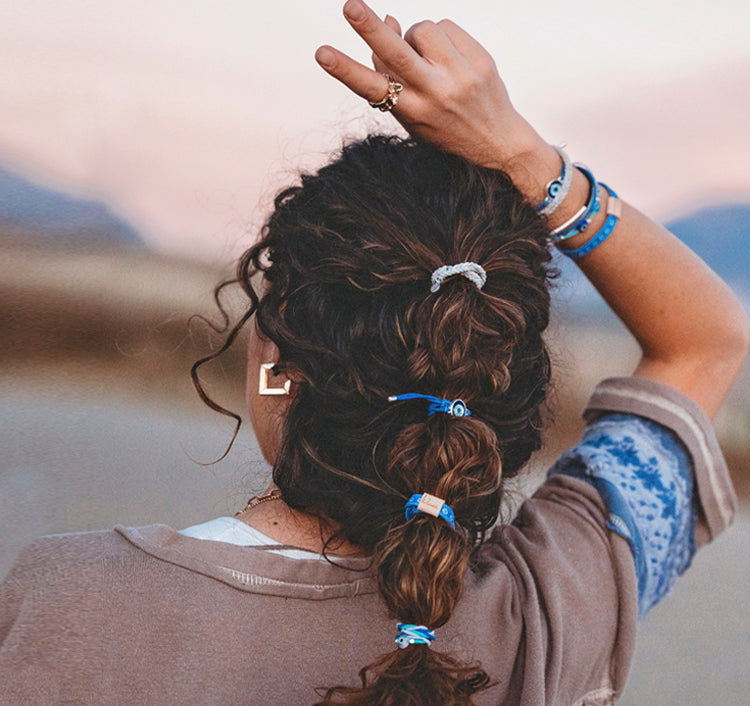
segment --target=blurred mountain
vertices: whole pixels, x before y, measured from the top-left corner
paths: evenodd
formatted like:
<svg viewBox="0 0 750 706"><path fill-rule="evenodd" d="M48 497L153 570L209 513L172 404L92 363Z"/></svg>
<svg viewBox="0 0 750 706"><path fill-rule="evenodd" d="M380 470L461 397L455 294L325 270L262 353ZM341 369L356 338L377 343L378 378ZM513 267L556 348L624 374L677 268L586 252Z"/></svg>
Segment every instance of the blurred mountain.
<svg viewBox="0 0 750 706"><path fill-rule="evenodd" d="M712 269L728 283L750 310L750 204L728 204L704 208L666 223L665 227L678 237L707 262ZM594 320L599 323L616 320L590 284L569 259L557 254L556 263L562 275L555 290L555 305L575 320ZM643 253L643 257L648 257L648 253Z"/></svg>
<svg viewBox="0 0 750 706"><path fill-rule="evenodd" d="M721 277L734 285L745 288L746 293L750 282L750 204L734 204L707 208L667 223L666 227L702 257Z"/></svg>
<svg viewBox="0 0 750 706"><path fill-rule="evenodd" d="M143 247L143 243L136 230L103 203L93 200L79 198L40 186L10 171L0 168L0 232L4 238L10 238L45 246L65 249L96 246L114 246Z"/></svg>
<svg viewBox="0 0 750 706"><path fill-rule="evenodd" d="M104 204L95 200L79 198L40 186L10 171L0 168L0 240L25 246L41 246L58 250L89 252L93 250L126 247L140 250L145 247L135 228ZM702 257L739 295L750 308L750 203L735 203L704 208L666 223L666 227ZM562 275L554 291L555 307L576 321L595 320L599 325L609 322L614 324L616 320L589 283L572 262L558 254L555 259Z"/></svg>

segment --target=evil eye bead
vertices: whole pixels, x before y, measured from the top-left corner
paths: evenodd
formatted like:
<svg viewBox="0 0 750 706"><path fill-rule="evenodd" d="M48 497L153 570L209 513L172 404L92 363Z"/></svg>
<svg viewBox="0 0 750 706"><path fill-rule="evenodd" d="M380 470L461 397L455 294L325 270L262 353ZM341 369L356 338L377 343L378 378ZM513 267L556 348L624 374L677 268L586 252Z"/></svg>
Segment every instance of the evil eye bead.
<svg viewBox="0 0 750 706"><path fill-rule="evenodd" d="M413 644L414 641L402 636L395 637L395 642L399 649L403 649L407 647L411 644Z"/></svg>
<svg viewBox="0 0 750 706"><path fill-rule="evenodd" d="M462 400L458 399L452 402L450 407L449 414L456 417L463 417L468 415L469 413L468 409L465 403Z"/></svg>
<svg viewBox="0 0 750 706"><path fill-rule="evenodd" d="M554 200L560 192L563 186L561 181L556 179L550 182L547 189L547 194L549 198Z"/></svg>

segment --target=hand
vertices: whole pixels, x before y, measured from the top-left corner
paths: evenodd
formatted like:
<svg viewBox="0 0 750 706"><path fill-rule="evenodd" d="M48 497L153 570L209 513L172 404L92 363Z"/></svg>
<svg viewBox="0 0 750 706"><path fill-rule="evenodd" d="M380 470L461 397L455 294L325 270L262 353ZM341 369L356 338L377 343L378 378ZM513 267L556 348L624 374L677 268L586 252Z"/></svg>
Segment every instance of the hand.
<svg viewBox="0 0 750 706"><path fill-rule="evenodd" d="M402 38L399 23L389 16L383 21L361 0L347 0L343 12L354 29L372 49L374 71L330 46L319 47L315 57L323 68L358 95L370 101L379 101L387 94L388 82L383 73L404 85L397 104L392 111L394 116L411 134L480 165L507 170L514 162L535 151L551 149L513 107L492 57L475 39L450 20L420 22L410 28Z"/></svg>

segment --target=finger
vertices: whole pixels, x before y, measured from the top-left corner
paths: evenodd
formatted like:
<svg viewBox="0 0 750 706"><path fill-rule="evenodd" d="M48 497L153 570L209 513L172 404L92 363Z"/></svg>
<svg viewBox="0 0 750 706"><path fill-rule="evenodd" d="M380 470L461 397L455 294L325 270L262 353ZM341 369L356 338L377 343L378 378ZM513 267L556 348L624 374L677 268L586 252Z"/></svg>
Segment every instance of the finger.
<svg viewBox="0 0 750 706"><path fill-rule="evenodd" d="M426 20L413 25L404 35L404 39L424 58L433 63L446 65L462 56L442 28L432 21Z"/></svg>
<svg viewBox="0 0 750 706"><path fill-rule="evenodd" d="M402 36L402 32L400 24L397 19L389 14L387 14L384 19L384 23L394 31L397 35Z"/></svg>
<svg viewBox="0 0 750 706"><path fill-rule="evenodd" d="M378 72L363 65L341 52L329 46L322 46L316 51L315 58L325 71L345 85L355 93L366 100L374 102L382 100L388 91L389 84L382 72Z"/></svg>
<svg viewBox="0 0 750 706"><path fill-rule="evenodd" d="M372 60L373 66L377 72L391 76L396 81L402 82L402 79L390 69L382 62L378 56L373 53L372 56Z"/></svg>
<svg viewBox="0 0 750 706"><path fill-rule="evenodd" d="M402 81L403 79L386 66L386 65L373 51L371 58L375 70L381 73L391 75L394 80L398 81ZM400 36L402 32L400 24L395 18L388 14L384 17L384 23L391 28L394 32Z"/></svg>
<svg viewBox="0 0 750 706"><path fill-rule="evenodd" d="M397 74L412 84L417 85L421 83L424 66L424 61L404 39L391 27L379 19L375 13L361 0L347 0L344 9L344 13L352 28L357 32L392 73Z"/></svg>
<svg viewBox="0 0 750 706"><path fill-rule="evenodd" d="M437 24L458 52L472 62L481 59L485 59L490 56L486 49L473 37L461 27L452 21L447 19L442 19Z"/></svg>

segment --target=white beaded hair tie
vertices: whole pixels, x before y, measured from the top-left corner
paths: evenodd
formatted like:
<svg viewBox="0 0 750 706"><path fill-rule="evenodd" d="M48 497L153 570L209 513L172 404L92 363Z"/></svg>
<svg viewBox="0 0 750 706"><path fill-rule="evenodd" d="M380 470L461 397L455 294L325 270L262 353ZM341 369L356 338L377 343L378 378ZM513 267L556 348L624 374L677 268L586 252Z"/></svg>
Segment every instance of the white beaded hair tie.
<svg viewBox="0 0 750 706"><path fill-rule="evenodd" d="M473 262L463 262L455 265L447 265L439 267L432 273L431 280L432 281L431 292L437 292L440 288L444 280L455 275L462 275L474 283L480 291L483 287L487 278L487 274L483 267Z"/></svg>

